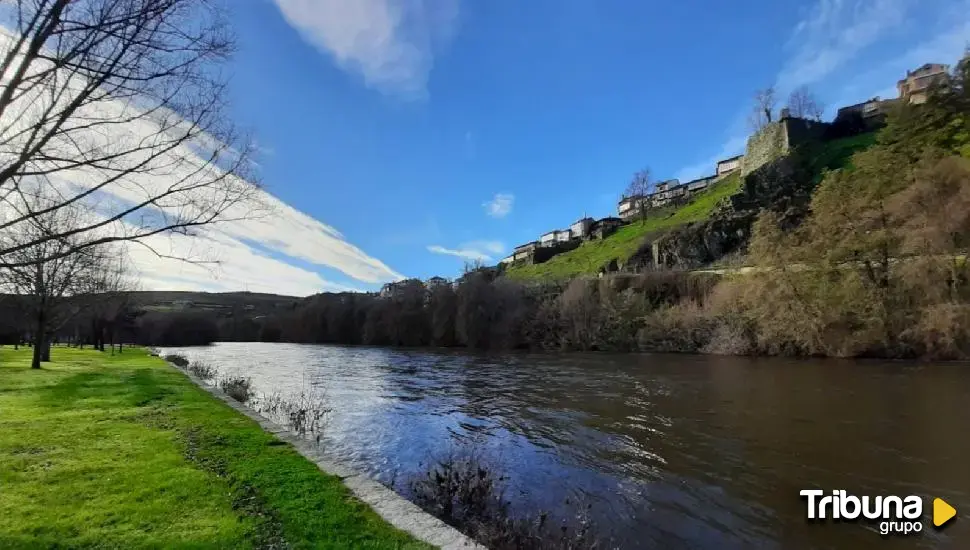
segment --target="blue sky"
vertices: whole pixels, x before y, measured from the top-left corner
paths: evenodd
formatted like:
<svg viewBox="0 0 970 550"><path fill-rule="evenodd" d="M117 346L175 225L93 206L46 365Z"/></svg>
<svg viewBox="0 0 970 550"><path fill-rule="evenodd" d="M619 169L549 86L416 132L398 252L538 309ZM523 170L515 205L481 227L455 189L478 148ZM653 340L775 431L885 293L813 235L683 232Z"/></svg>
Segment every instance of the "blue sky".
<svg viewBox="0 0 970 550"><path fill-rule="evenodd" d="M251 130L260 147L259 166L265 189L298 212L281 213L279 229L268 228L252 240L233 243L267 259L266 268L237 271L212 283L182 276L179 283L154 285L224 290L243 288L301 294L328 289L376 289L383 281L402 276L457 275L467 257L502 258L516 245L582 217L610 215L632 172L647 166L657 178L700 176L712 172L715 159L741 152L747 135L745 116L755 89L774 84L782 96L798 85L808 85L834 113L836 107L878 95L894 98L896 80L923 62L954 62L970 37L970 4L965 0L856 0L715 2L696 0L665 2L538 0L242 0L230 3L240 49L231 66L233 115L239 124ZM298 215L301 227L313 226L328 238L314 241L281 218ZM280 244L290 239L307 242L302 252ZM349 255L332 255L332 246L350 248Z"/></svg>

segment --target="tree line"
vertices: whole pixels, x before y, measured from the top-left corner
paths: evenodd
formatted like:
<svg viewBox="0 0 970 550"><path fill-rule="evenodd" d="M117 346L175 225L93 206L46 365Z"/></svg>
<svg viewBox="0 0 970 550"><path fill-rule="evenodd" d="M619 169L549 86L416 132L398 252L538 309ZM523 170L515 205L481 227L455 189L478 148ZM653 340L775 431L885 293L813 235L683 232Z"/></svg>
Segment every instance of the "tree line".
<svg viewBox="0 0 970 550"><path fill-rule="evenodd" d="M33 369L49 359L50 341L67 337L102 349L134 326L133 313L125 297L138 277L126 269L126 252L137 245L161 257L192 261L202 260L162 236L181 240L205 233L212 224L261 214L257 185L251 184L252 144L233 125L227 115L223 65L235 47L222 4L205 0L30 0L5 3L3 11L8 32L0 40L0 192L0 306L4 311L3 328L5 341L29 340L34 349Z"/></svg>

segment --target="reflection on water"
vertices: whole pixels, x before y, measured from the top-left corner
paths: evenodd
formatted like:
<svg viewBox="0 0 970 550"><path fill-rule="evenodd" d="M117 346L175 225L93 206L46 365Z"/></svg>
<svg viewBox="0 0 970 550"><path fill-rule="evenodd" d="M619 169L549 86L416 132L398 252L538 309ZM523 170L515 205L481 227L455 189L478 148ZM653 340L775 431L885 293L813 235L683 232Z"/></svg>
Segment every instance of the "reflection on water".
<svg viewBox="0 0 970 550"><path fill-rule="evenodd" d="M925 497L924 514L929 518L931 497L944 497L964 517L970 510L970 368L966 365L912 365L907 363L816 361L660 355L548 354L477 356L462 353L287 344L223 343L209 347L175 350L229 372L251 377L258 391L298 392L310 385L324 390L334 411L323 443L333 452L385 481L422 470L429 458L469 445L509 477L510 495L519 507L566 512L564 501L591 503L595 528L624 548L970 548L970 517L959 518L941 533L929 528L918 538L884 538L866 523L808 524L799 489L843 489L854 494L918 494Z"/></svg>

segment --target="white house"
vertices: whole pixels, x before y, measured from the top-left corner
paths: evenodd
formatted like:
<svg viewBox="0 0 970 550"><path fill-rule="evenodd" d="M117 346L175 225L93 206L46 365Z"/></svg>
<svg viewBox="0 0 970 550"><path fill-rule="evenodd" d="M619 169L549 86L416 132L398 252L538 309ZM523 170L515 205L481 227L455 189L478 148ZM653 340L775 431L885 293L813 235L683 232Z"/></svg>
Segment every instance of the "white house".
<svg viewBox="0 0 970 550"><path fill-rule="evenodd" d="M584 238L589 235L590 229L594 219L588 217L584 217L570 225L569 232L571 238Z"/></svg>
<svg viewBox="0 0 970 550"><path fill-rule="evenodd" d="M743 154L719 161L716 166L716 177L722 177L740 169L743 158Z"/></svg>

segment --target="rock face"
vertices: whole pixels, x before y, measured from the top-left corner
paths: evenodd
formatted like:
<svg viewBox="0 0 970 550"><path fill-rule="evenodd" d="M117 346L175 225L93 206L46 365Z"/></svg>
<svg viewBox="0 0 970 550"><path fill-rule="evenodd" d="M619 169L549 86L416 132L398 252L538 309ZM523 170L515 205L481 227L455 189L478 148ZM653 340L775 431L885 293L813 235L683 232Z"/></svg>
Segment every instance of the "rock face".
<svg viewBox="0 0 970 550"><path fill-rule="evenodd" d="M805 158L797 151L764 164L745 177L742 191L733 196L716 210L711 219L683 226L642 245L638 251L621 267L627 271L661 268L674 269L692 269L709 264L729 254L745 250L750 237L752 225L761 210L766 209L781 213L785 226L794 227L804 217L811 199L812 179Z"/></svg>
<svg viewBox="0 0 970 550"><path fill-rule="evenodd" d="M756 216L750 213L715 218L702 222L686 225L650 243L645 243L630 259L624 266L625 269L637 271L650 268L687 269L700 267L744 248L750 236L751 226Z"/></svg>

